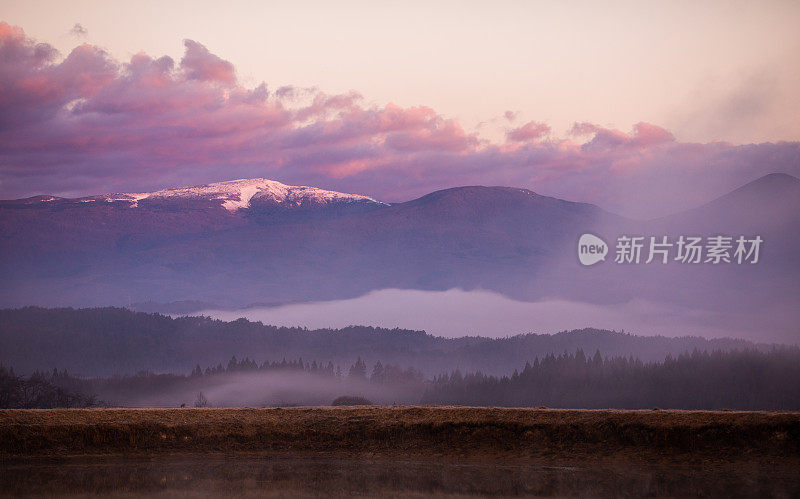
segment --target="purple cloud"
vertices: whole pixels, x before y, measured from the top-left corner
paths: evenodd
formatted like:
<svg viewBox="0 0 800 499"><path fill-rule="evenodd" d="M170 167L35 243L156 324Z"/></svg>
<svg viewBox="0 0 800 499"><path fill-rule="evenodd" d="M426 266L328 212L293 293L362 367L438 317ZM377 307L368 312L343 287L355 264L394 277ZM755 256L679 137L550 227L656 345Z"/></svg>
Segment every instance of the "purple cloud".
<svg viewBox="0 0 800 499"><path fill-rule="evenodd" d="M549 134L551 130L547 124L534 121L530 121L521 127L514 129L507 133L507 137L509 141L523 142L537 140Z"/></svg>
<svg viewBox="0 0 800 499"><path fill-rule="evenodd" d="M678 142L670 132L653 124L639 123L628 133L590 123L576 123L566 138L553 137L548 124L532 121L508 132L505 143L489 143L427 107L371 106L356 92L332 96L312 88L282 87L271 93L265 83L248 89L238 81L234 66L195 41L185 40L185 55L177 64L171 58L137 54L126 62L116 61L101 49L83 43L62 59L52 46L32 40L19 28L0 22L0 197L7 198L40 194L85 195L103 192L137 191L247 177L268 177L287 182L368 194L387 201L407 200L439 188L470 184L518 186L569 199L588 201L631 216L654 216L700 203L764 174L777 171L800 175L800 143L792 142L738 145L717 142L705 144ZM509 111L504 116L510 122L517 116Z"/></svg>
<svg viewBox="0 0 800 499"><path fill-rule="evenodd" d="M186 39L184 43L186 49L185 54L181 61L181 66L187 79L221 83L223 84L232 85L236 83L236 78L234 68L232 64L209 52L206 47L194 41Z"/></svg>

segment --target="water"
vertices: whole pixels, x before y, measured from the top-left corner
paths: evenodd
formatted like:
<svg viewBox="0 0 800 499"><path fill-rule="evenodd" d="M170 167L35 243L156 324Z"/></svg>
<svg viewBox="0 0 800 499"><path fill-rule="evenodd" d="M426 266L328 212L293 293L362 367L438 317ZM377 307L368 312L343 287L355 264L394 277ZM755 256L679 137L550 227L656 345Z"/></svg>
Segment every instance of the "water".
<svg viewBox="0 0 800 499"><path fill-rule="evenodd" d="M165 497L296 497L365 495L382 497L479 496L605 496L654 497L719 496L734 497L749 496L800 497L800 476L795 468L780 465L760 466L755 464L700 467L684 465L650 467L625 465L544 466L522 463L460 461L455 459L437 460L356 459L199 455L193 456L142 458L87 458L7 460L0 463L0 496L90 496L94 495L134 497L154 496Z"/></svg>

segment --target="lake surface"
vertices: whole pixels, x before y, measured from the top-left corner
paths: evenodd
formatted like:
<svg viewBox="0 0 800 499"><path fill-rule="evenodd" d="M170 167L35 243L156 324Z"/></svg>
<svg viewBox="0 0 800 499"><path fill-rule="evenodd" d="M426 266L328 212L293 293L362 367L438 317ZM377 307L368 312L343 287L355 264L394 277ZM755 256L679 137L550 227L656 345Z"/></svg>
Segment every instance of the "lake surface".
<svg viewBox="0 0 800 499"><path fill-rule="evenodd" d="M493 495L510 496L629 496L682 497L703 495L735 497L749 496L800 497L800 473L782 466L728 465L703 468L692 466L544 466L530 464L444 460L348 459L199 455L182 457L30 459L0 462L0 496L81 496L104 495L134 497L152 496L169 497L271 497L286 496L297 497L362 495L391 497L404 496L416 497Z"/></svg>

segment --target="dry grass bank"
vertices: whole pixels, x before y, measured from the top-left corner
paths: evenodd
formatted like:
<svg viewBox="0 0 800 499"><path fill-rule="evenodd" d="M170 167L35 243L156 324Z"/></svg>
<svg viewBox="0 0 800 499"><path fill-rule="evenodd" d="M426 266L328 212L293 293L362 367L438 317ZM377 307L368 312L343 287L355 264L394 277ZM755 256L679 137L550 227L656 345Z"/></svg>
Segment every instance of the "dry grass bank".
<svg viewBox="0 0 800 499"><path fill-rule="evenodd" d="M337 408L129 409L0 410L0 456L4 457L223 452L295 453L322 453L354 456L489 457L522 459L537 457L556 459L632 458L705 462L742 460L800 462L800 413L675 411L606 411L443 407L343 407Z"/></svg>

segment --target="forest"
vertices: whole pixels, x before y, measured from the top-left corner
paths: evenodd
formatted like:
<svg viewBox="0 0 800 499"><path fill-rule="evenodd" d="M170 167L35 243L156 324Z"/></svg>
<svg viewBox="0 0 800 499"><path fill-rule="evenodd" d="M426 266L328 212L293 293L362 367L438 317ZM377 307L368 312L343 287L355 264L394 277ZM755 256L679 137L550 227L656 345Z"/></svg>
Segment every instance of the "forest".
<svg viewBox="0 0 800 499"><path fill-rule="evenodd" d="M598 350L591 358L579 350L573 354L550 355L534 360L509 376L498 377L475 373L462 374L458 371L438 376L429 384L421 400L422 404L519 407L534 406L598 409L602 408L629 409L667 408L674 409L800 410L800 350L794 346L764 352L750 350L721 352L694 351L674 357L668 355L663 362L649 363L630 357L603 358Z"/></svg>
<svg viewBox="0 0 800 499"><path fill-rule="evenodd" d="M412 366L430 377L457 370L499 376L509 374L537 358L581 350L592 353L598 350L606 357L633 357L646 362L657 362L691 351L769 350L774 346L727 338L640 336L626 332L588 328L551 334L522 333L501 338L468 336L453 338L437 337L422 331L361 326L351 326L339 329L315 329L278 327L242 319L227 322L200 316L175 317L111 307L86 309L26 307L0 310L0 363L13 367L21 374L29 375L38 369L65 369L79 377L106 377L136 373L141 370L178 373L191 371L196 365L211 366L227 362L232 356L256 358L263 362L279 362L283 359L323 359L347 368L360 357L372 365L379 360L384 364Z"/></svg>
<svg viewBox="0 0 800 499"><path fill-rule="evenodd" d="M165 407L330 405L337 398L348 397L376 404L494 406L566 408L754 410L800 410L800 350L796 347L776 347L770 350L695 351L653 362L622 356L604 357L599 350L589 356L579 349L574 352L536 357L511 374L501 377L457 370L428 378L420 370L377 361L370 366L360 358L344 369L330 361L324 362L297 360L259 363L249 358L232 358L226 363L202 368L199 364L188 374L173 374L142 371L133 375L87 378L72 376L67 371L35 372L28 377L16 375L12 369L0 366L0 408L37 408L107 406Z"/></svg>

